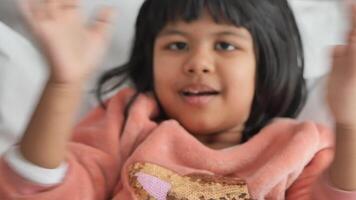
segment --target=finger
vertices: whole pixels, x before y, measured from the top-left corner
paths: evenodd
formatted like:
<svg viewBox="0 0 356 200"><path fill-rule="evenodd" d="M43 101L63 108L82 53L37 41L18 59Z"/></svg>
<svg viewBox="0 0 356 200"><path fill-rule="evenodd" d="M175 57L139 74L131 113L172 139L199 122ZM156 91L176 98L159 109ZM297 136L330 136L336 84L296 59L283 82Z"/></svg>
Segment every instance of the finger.
<svg viewBox="0 0 356 200"><path fill-rule="evenodd" d="M352 13L351 12L352 20L351 18L352 22L352 29L355 30L356 28L356 3L352 3L351 11Z"/></svg>
<svg viewBox="0 0 356 200"><path fill-rule="evenodd" d="M73 5L79 6L80 2L80 0L67 0L67 3Z"/></svg>
<svg viewBox="0 0 356 200"><path fill-rule="evenodd" d="M20 10L22 16L25 17L26 21L28 19L31 19L32 21L33 17L32 10L30 6L31 5L29 0L24 0L22 1L18 1L18 6Z"/></svg>
<svg viewBox="0 0 356 200"><path fill-rule="evenodd" d="M26 0L22 2L20 2L20 8L25 15L26 19L30 19L27 17L32 16L31 20L40 20L49 18L51 12L53 7L56 3L56 1L54 0Z"/></svg>
<svg viewBox="0 0 356 200"><path fill-rule="evenodd" d="M94 23L91 28L94 33L98 34L107 35L110 29L114 16L114 9L111 7L106 7L100 10Z"/></svg>
<svg viewBox="0 0 356 200"><path fill-rule="evenodd" d="M78 0L61 0L60 2L60 6L64 9L70 9L77 8L79 7L80 1Z"/></svg>
<svg viewBox="0 0 356 200"><path fill-rule="evenodd" d="M347 53L347 49L348 49L347 45L336 45L332 50L332 59L333 63L331 69L331 74L338 74L345 70L345 68L349 65L342 64L344 63L347 56L345 56Z"/></svg>
<svg viewBox="0 0 356 200"><path fill-rule="evenodd" d="M356 42L355 39L356 41L355 35L356 37L356 31L352 29L352 30L349 31L347 38L347 44L349 44L349 45L355 42Z"/></svg>
<svg viewBox="0 0 356 200"><path fill-rule="evenodd" d="M356 42L355 40L356 32L356 4L354 3L350 3L351 7L350 24L350 30L348 36L348 43L350 44Z"/></svg>
<svg viewBox="0 0 356 200"><path fill-rule="evenodd" d="M30 7L32 11L33 15L36 19L37 20L42 20L48 18L48 10L47 3L48 5L48 0L30 0L31 4Z"/></svg>
<svg viewBox="0 0 356 200"><path fill-rule="evenodd" d="M46 10L42 12L45 12L47 17L51 19L57 18L59 14L59 7L60 9L59 5L58 0L46 0L43 2L44 10Z"/></svg>
<svg viewBox="0 0 356 200"><path fill-rule="evenodd" d="M35 21L34 10L33 6L35 6L33 0L26 0L22 1L19 1L19 5L18 5L21 12L21 16L25 19L26 24L30 25L30 27L33 27Z"/></svg>

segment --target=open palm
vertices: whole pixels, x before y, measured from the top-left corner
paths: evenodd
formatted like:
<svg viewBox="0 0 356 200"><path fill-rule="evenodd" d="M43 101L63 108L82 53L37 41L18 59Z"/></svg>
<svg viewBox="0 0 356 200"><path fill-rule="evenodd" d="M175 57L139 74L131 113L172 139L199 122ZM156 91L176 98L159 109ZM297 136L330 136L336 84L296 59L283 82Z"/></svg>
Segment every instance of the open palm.
<svg viewBox="0 0 356 200"><path fill-rule="evenodd" d="M22 11L31 30L41 46L44 54L47 56L51 71L51 79L57 83L69 84L74 82L83 81L88 77L101 60L108 44L109 37L110 20L112 12L110 8L102 9L94 23L88 25L84 22L84 18L80 10L78 0L24 0L22 3Z"/></svg>

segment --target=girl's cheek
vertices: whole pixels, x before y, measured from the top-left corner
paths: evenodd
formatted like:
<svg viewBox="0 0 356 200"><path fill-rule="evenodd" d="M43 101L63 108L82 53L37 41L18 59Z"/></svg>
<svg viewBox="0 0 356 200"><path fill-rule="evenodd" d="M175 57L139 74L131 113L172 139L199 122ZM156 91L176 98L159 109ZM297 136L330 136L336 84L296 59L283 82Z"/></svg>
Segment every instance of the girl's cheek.
<svg viewBox="0 0 356 200"><path fill-rule="evenodd" d="M167 75L169 74L173 74L177 73L182 66L181 65L181 60L174 56L166 56L164 57L158 58L156 63L154 64L157 66L155 66L158 71L156 72L159 73L161 72Z"/></svg>

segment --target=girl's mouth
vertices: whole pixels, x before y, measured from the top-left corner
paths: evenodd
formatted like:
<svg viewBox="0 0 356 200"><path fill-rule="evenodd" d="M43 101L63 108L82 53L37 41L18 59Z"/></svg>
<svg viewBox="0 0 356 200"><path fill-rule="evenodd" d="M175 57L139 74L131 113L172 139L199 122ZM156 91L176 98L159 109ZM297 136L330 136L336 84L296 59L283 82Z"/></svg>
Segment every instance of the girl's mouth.
<svg viewBox="0 0 356 200"><path fill-rule="evenodd" d="M183 90L182 95L187 96L206 96L217 95L220 93L216 91L212 91L198 92L200 91L196 92L187 92L189 91L185 92Z"/></svg>
<svg viewBox="0 0 356 200"><path fill-rule="evenodd" d="M220 94L221 93L217 90L212 88L212 87L205 85L189 85L180 91L180 95L181 95L185 103L187 103L192 106L199 106L199 107L207 105L212 99Z"/></svg>

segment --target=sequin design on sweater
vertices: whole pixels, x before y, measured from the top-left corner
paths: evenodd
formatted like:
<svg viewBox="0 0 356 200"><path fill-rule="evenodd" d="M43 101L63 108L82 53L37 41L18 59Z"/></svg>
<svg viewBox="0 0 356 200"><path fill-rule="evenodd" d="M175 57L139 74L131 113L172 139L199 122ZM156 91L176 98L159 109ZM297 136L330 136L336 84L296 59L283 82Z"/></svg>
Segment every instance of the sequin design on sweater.
<svg viewBox="0 0 356 200"><path fill-rule="evenodd" d="M249 194L246 182L242 179L222 177L204 174L191 174L182 176L172 171L154 164L146 163L134 163L129 170L129 181L136 194L138 199L147 200L252 200Z"/></svg>

